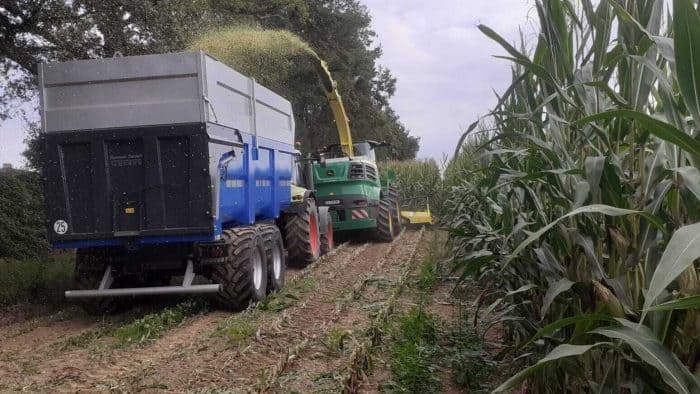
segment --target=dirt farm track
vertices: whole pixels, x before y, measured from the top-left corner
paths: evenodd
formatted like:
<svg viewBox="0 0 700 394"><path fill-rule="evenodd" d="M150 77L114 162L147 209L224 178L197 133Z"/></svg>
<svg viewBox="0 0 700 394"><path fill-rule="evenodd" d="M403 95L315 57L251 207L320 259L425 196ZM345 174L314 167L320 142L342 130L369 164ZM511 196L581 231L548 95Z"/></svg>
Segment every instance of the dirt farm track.
<svg viewBox="0 0 700 394"><path fill-rule="evenodd" d="M363 344L378 315L391 313L392 296L399 292L405 278L425 252L426 230L406 231L392 243L345 243L316 263L302 270L288 270L285 292L269 302L237 314L204 308L195 311L154 339L135 343L119 343L113 334L139 317L132 309L102 318L89 317L78 310L71 308L49 315L13 322L0 328L0 391L69 392L336 392L350 387L352 391L375 391L369 384L361 385Z"/></svg>

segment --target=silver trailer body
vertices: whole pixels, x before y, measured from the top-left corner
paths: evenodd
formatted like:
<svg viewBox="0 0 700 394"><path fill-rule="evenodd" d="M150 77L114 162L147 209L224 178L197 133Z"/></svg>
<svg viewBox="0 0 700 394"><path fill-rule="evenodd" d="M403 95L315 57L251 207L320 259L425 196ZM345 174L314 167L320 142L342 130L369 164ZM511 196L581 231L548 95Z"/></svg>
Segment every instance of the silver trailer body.
<svg viewBox="0 0 700 394"><path fill-rule="evenodd" d="M217 293L220 285L192 285L195 271L208 269L198 255L199 245L220 241L223 229L276 220L291 202L291 184L294 147L294 119L290 102L202 52L175 53L74 61L39 65L43 151L42 162L49 241L54 247L106 251L109 261L98 289L66 292L66 296L73 298L159 294ZM151 272L183 273L182 286L111 288L120 276L142 277Z"/></svg>
<svg viewBox="0 0 700 394"><path fill-rule="evenodd" d="M39 70L42 116L42 130L47 133L66 131L92 130L192 123L210 123L254 135L259 131L261 137L292 145L294 136L294 122L291 103L273 92L200 51L74 61L57 63L41 64ZM209 133L218 133L214 127Z"/></svg>
<svg viewBox="0 0 700 394"><path fill-rule="evenodd" d="M217 234L226 222L251 223L261 218L274 219L284 205L287 191L276 191L272 194L276 201L270 201L269 192L244 212L226 208L221 194L228 191L223 185L255 184L259 176L261 184L270 184L272 173L280 174L284 186L294 150L294 121L291 102L206 54L198 51L40 64L39 71L42 129L46 142L47 177L56 184L47 186L47 196L53 199L47 209L47 218L53 222L67 222L68 232L48 231L51 243L107 237L109 232L117 235L165 235L179 231L197 233L214 228ZM118 193L133 195L127 203L141 205L146 216L141 218L118 216L122 207L113 202ZM252 179L224 179L222 165L228 168L251 168ZM93 181L84 179L78 169L87 166L93 168ZM204 172L208 178L206 191L199 183ZM244 145L249 146L250 154L244 159ZM207 212L209 219L202 219L201 211ZM91 201L96 199L104 204L99 207ZM256 163L242 163L252 158Z"/></svg>

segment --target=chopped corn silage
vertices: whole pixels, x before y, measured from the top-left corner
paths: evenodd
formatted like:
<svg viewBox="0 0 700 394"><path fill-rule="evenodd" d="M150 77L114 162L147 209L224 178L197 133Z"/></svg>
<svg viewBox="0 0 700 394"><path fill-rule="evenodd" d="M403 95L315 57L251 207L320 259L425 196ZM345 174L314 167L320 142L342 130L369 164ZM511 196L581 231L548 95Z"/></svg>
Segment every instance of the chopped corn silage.
<svg viewBox="0 0 700 394"><path fill-rule="evenodd" d="M319 58L310 46L295 34L282 30L268 30L251 27L230 27L211 31L198 38L189 46L189 50L201 50L212 56L243 74L254 78L261 84L290 99L297 94L293 90L310 83L309 89L318 87L315 65Z"/></svg>

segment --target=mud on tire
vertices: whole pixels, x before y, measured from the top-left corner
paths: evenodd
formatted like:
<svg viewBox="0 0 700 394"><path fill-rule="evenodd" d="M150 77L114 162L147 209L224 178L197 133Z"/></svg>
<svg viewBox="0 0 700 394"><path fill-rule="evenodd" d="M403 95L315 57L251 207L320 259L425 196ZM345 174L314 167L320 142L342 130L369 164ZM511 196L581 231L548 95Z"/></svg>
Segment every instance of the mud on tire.
<svg viewBox="0 0 700 394"><path fill-rule="evenodd" d="M393 209L394 235L400 234L403 229L403 220L400 214L400 208L401 202L399 190L394 186L389 186L388 191L388 198L391 202Z"/></svg>
<svg viewBox="0 0 700 394"><path fill-rule="evenodd" d="M296 214L288 215L285 221L285 243L287 247L288 255L288 265L297 268L302 268L315 261L320 257L320 250L319 221L315 201L309 197L306 201L306 208L302 211Z"/></svg>
<svg viewBox="0 0 700 394"><path fill-rule="evenodd" d="M394 219L392 202L389 198L380 199L376 221L377 225L376 232L376 237L379 241L388 242L392 242L394 238Z"/></svg>
<svg viewBox="0 0 700 394"><path fill-rule="evenodd" d="M325 255L331 251L335 248L333 228L333 224L331 216L328 207L323 207L319 208L320 222L320 247L321 255Z"/></svg>
<svg viewBox="0 0 700 394"><path fill-rule="evenodd" d="M286 268L285 253L283 241L281 233L277 226L270 224L264 224L259 227L263 238L265 250L268 276L267 283L267 289L268 293L282 289L284 285Z"/></svg>
<svg viewBox="0 0 700 394"><path fill-rule="evenodd" d="M223 308L237 311L245 309L251 301L258 301L265 297L267 290L267 265L263 237L257 225L224 230L222 237L225 243L226 257L225 263L214 265L211 272L211 279L221 285L221 290L216 296L216 302Z"/></svg>

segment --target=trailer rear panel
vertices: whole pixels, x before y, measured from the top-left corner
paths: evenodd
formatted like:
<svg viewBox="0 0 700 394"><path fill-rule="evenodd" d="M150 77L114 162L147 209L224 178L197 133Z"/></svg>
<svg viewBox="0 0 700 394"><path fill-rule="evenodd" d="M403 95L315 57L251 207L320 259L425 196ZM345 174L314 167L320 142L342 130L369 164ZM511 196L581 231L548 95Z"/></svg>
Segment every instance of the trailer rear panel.
<svg viewBox="0 0 700 394"><path fill-rule="evenodd" d="M43 141L43 161L49 240L57 247L84 247L130 244L206 241L215 239L224 228L273 219L289 204L294 128L291 103L201 52L179 53L43 64L40 69Z"/></svg>
<svg viewBox="0 0 700 394"><path fill-rule="evenodd" d="M112 131L88 131L66 134L48 134L44 139L46 190L48 217L53 219L52 224L65 222L65 228L50 230L50 240L76 240L113 239L113 243L119 243L114 237L155 237L167 235L211 235L214 227L210 190L210 178L208 172L207 136L200 124L172 126L156 126L148 128L123 129L116 133Z"/></svg>

